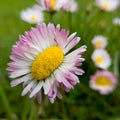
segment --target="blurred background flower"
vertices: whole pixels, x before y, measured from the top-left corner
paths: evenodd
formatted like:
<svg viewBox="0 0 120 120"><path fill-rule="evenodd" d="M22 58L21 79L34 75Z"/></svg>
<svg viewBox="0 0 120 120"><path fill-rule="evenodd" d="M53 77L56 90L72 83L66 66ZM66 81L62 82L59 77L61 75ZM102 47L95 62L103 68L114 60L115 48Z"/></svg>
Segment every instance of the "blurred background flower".
<svg viewBox="0 0 120 120"><path fill-rule="evenodd" d="M107 38L101 35L96 35L92 40L92 44L93 44L95 48L105 48L107 45Z"/></svg>
<svg viewBox="0 0 120 120"><path fill-rule="evenodd" d="M116 86L118 82L117 79L111 72L107 71L97 71L94 75L90 76L90 82L89 80L90 88L91 88L98 91L102 94L108 94L113 91Z"/></svg>
<svg viewBox="0 0 120 120"><path fill-rule="evenodd" d="M116 10L119 6L120 5L120 1L118 0L96 0L96 5L102 9L103 10L108 11L112 11Z"/></svg>
<svg viewBox="0 0 120 120"><path fill-rule="evenodd" d="M69 0L37 0L40 5L45 9L43 10L52 11L57 11L61 10L62 6Z"/></svg>
<svg viewBox="0 0 120 120"><path fill-rule="evenodd" d="M118 18L114 18L113 20L113 24L119 26L120 26L120 18L116 17Z"/></svg>
<svg viewBox="0 0 120 120"><path fill-rule="evenodd" d="M21 19L31 24L36 24L40 23L44 21L44 16L42 10L42 8L40 6L36 5L32 6L31 8L27 8L27 9L22 11L20 14Z"/></svg>
<svg viewBox="0 0 120 120"><path fill-rule="evenodd" d="M67 0L67 1L62 7L62 9L68 12L76 12L78 9L78 5L76 1L74 0Z"/></svg>
<svg viewBox="0 0 120 120"><path fill-rule="evenodd" d="M111 59L108 53L105 49L98 49L94 50L94 51L92 55L92 59L96 66L103 69L108 69L111 64Z"/></svg>

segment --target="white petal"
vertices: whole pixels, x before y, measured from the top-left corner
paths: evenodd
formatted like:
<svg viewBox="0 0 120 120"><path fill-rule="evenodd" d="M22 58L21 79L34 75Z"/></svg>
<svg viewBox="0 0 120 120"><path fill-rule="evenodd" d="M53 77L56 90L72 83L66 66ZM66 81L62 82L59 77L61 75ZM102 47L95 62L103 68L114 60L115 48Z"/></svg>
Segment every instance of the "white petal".
<svg viewBox="0 0 120 120"><path fill-rule="evenodd" d="M37 100L39 104L42 102L42 94L40 90L37 94Z"/></svg>
<svg viewBox="0 0 120 120"><path fill-rule="evenodd" d="M11 72L9 77L11 78L15 78L26 74L30 72L30 70L28 69L23 69L21 70L17 70L13 72Z"/></svg>
<svg viewBox="0 0 120 120"><path fill-rule="evenodd" d="M78 32L75 32L69 36L67 40L67 44L74 38L77 33Z"/></svg>
<svg viewBox="0 0 120 120"><path fill-rule="evenodd" d="M30 80L31 78L30 74L29 74L27 75L26 75L18 79L14 80L10 83L12 87L13 87L21 83L22 82L24 82Z"/></svg>
<svg viewBox="0 0 120 120"><path fill-rule="evenodd" d="M49 91L53 83L53 82L52 78L47 78L45 81L43 88L44 88L44 93L45 95L48 94Z"/></svg>
<svg viewBox="0 0 120 120"><path fill-rule="evenodd" d="M31 93L29 97L32 98L35 94L39 92L43 85L43 81L40 81L38 84Z"/></svg>
<svg viewBox="0 0 120 120"><path fill-rule="evenodd" d="M29 92L31 88L35 85L36 81L34 80L28 84L24 89L22 93L22 97L23 96Z"/></svg>
<svg viewBox="0 0 120 120"><path fill-rule="evenodd" d="M24 54L28 59L33 60L34 60L34 55L33 57L30 53L24 52Z"/></svg>
<svg viewBox="0 0 120 120"><path fill-rule="evenodd" d="M76 38L74 38L64 49L65 53L66 53L74 47L80 40L80 38L78 37Z"/></svg>

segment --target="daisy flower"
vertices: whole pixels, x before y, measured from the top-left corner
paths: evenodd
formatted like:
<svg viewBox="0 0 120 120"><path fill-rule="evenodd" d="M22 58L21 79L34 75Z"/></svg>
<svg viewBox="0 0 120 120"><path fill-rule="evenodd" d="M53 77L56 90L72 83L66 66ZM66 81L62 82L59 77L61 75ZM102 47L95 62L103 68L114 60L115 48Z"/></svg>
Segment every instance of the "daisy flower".
<svg viewBox="0 0 120 120"><path fill-rule="evenodd" d="M69 32L64 29L60 29L60 25L57 25L56 27L52 24L48 24L48 26L45 25L47 24L41 23L43 24L39 24L36 28L33 28L29 31L25 33L25 36L20 36L20 40L14 45L12 49L12 53L10 57L11 61L8 65L9 77L16 79L11 82L11 86L15 86L21 83L23 83L23 87L22 96L23 96L28 93L30 98L35 97L39 98L38 99L39 104L40 103L42 99L42 91L44 91L44 93L53 104L55 98L58 97L58 98L62 98L62 96L59 91L58 88L62 88L67 92L74 88L74 84L75 85L80 82L77 76L77 75L81 75L85 72L83 71L84 70L77 68L83 64L81 63L85 60L81 56L86 50L86 45L82 46L71 52L70 51L75 45L79 43L80 39L80 37L76 37L76 33L74 33L69 36Z"/></svg>
<svg viewBox="0 0 120 120"><path fill-rule="evenodd" d="M103 36L99 35L95 36L92 40L92 44L93 44L95 48L105 48L107 45L107 38Z"/></svg>
<svg viewBox="0 0 120 120"><path fill-rule="evenodd" d="M114 18L113 20L113 24L116 25L120 26L120 18Z"/></svg>
<svg viewBox="0 0 120 120"><path fill-rule="evenodd" d="M37 0L39 4L40 3L41 4L44 10L51 11L59 11L62 7L68 0Z"/></svg>
<svg viewBox="0 0 120 120"><path fill-rule="evenodd" d="M96 5L102 9L102 10L109 11L113 11L117 9L120 4L119 0L96 0Z"/></svg>
<svg viewBox="0 0 120 120"><path fill-rule="evenodd" d="M118 81L117 80L117 79L111 72L107 71L97 71L94 75L90 76L90 82L89 80L90 87L91 89L99 91L101 94L108 94L113 91L113 90L116 86Z"/></svg>
<svg viewBox="0 0 120 120"><path fill-rule="evenodd" d="M44 19L42 9L37 5L32 6L34 7L28 8L27 9L22 11L20 14L21 19L31 24L37 24L43 22Z"/></svg>
<svg viewBox="0 0 120 120"><path fill-rule="evenodd" d="M92 59L97 67L101 68L102 69L107 69L111 64L111 60L109 55L106 50L102 49L98 49L94 50L94 51L92 55Z"/></svg>
<svg viewBox="0 0 120 120"><path fill-rule="evenodd" d="M69 0L66 2L67 3L63 5L62 9L68 12L73 12L77 11L78 7L78 6L75 0Z"/></svg>

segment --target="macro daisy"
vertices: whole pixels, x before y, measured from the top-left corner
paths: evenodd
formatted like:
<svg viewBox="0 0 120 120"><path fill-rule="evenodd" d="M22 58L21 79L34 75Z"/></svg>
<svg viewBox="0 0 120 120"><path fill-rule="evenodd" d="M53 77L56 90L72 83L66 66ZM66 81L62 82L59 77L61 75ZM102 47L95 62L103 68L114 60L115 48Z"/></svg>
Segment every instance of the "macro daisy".
<svg viewBox="0 0 120 120"><path fill-rule="evenodd" d="M28 9L22 11L20 14L21 19L31 24L36 24L40 23L44 21L44 18L42 10L38 5L34 5L34 6L30 8L26 8Z"/></svg>
<svg viewBox="0 0 120 120"><path fill-rule="evenodd" d="M120 18L114 18L113 20L113 24L116 25L120 26Z"/></svg>
<svg viewBox="0 0 120 120"><path fill-rule="evenodd" d="M92 44L93 44L95 48L105 48L107 45L107 38L101 35L96 35L92 40Z"/></svg>
<svg viewBox="0 0 120 120"><path fill-rule="evenodd" d="M103 49L95 49L92 55L92 59L96 66L102 69L108 69L108 68L111 64L111 60L109 55L107 51Z"/></svg>
<svg viewBox="0 0 120 120"><path fill-rule="evenodd" d="M79 84L79 79L76 75L81 75L85 72L83 70L79 68L84 60L85 59L80 56L86 51L86 46L84 45L72 51L70 51L75 45L79 43L80 39L80 37L76 37L76 33L69 35L69 31L68 31L64 29L60 29L60 25L54 26L54 25L50 23L47 25L43 23L39 24L36 28L32 28L30 31L26 32L24 36L20 36L19 41L13 46L12 51L10 58L12 60L8 64L9 77L15 79L11 82L11 86L15 86L21 83L23 83L23 87L22 96L26 95L28 92L30 98L35 97L37 97L39 103L41 102L42 98L42 91L47 96L51 103L53 103L56 97L60 98L61 100L62 96L59 91L59 88L63 88L67 92L74 88L74 87L78 82Z"/></svg>
<svg viewBox="0 0 120 120"><path fill-rule="evenodd" d="M76 12L78 8L78 6L75 0L68 0L62 7L63 10L69 12Z"/></svg>
<svg viewBox="0 0 120 120"><path fill-rule="evenodd" d="M117 80L117 79L111 72L107 71L97 71L94 75L90 76L90 80L89 83L91 89L99 91L101 94L108 94L113 91L116 86L118 81Z"/></svg>
<svg viewBox="0 0 120 120"><path fill-rule="evenodd" d="M44 10L49 11L57 11L61 10L62 6L69 0L37 0L39 4L40 3L41 4Z"/></svg>
<svg viewBox="0 0 120 120"><path fill-rule="evenodd" d="M119 6L120 5L120 1L118 0L96 0L96 5L103 10L108 11L112 11L116 10Z"/></svg>

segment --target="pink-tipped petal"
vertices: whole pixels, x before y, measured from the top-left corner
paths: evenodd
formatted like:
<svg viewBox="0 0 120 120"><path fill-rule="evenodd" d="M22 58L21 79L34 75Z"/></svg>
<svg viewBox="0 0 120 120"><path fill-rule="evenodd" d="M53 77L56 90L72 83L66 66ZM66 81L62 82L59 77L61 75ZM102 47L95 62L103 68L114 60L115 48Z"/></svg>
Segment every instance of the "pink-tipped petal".
<svg viewBox="0 0 120 120"><path fill-rule="evenodd" d="M40 91L43 85L43 81L40 81L33 90L30 94L29 97L31 98Z"/></svg>
<svg viewBox="0 0 120 120"><path fill-rule="evenodd" d="M33 81L29 83L24 89L21 95L23 96L27 94L30 90L36 83L36 81Z"/></svg>

